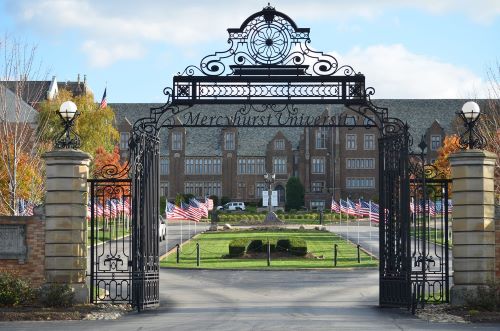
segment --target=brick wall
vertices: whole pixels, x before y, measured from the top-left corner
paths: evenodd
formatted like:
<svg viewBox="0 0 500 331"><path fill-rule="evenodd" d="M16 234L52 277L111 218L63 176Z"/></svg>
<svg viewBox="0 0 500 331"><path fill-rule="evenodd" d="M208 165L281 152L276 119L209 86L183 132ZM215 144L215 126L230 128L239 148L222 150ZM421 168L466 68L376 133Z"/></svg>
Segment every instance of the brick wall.
<svg viewBox="0 0 500 331"><path fill-rule="evenodd" d="M27 279L29 279L34 286L39 286L44 283L45 269L45 223L41 216L0 216L0 224L11 225L25 225L26 231L27 259L23 262L19 262L18 260L6 259L0 259L0 271L11 271Z"/></svg>

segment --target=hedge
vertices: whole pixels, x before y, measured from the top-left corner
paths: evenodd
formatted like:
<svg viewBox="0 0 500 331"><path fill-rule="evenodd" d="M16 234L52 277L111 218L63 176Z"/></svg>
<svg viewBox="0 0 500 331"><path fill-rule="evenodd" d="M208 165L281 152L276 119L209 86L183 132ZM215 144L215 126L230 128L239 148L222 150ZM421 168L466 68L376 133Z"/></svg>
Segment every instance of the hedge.
<svg viewBox="0 0 500 331"><path fill-rule="evenodd" d="M267 243L260 239L239 238L234 240L229 243L229 257L240 257L249 252L267 252ZM278 251L287 251L291 254L297 256L305 256L307 253L307 245L306 241L300 238L279 239L273 238L269 240L270 249L271 253Z"/></svg>

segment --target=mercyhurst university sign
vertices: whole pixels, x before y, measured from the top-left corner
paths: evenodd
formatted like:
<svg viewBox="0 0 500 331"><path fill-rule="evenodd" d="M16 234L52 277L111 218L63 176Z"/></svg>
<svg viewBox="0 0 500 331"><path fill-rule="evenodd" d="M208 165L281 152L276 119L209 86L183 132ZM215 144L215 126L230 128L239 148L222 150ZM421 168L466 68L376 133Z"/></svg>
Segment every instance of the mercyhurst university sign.
<svg viewBox="0 0 500 331"><path fill-rule="evenodd" d="M264 110L258 110L243 108L231 114L225 114L222 112L209 112L189 110L185 111L180 111L176 116L168 118L164 124L167 127L329 127L333 126L338 127L354 127L359 126L368 128L376 126L374 122L370 119L363 120L361 126L353 115L345 114L337 114L333 115L325 114L315 114L300 112L296 108L290 109L286 107L285 108L275 109L275 105L264 105Z"/></svg>

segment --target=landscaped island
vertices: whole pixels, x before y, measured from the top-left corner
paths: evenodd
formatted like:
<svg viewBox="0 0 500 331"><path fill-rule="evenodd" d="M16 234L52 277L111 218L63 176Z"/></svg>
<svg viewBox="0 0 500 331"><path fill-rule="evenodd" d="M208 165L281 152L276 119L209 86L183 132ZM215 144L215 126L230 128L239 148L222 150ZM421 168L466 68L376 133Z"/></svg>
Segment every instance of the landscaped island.
<svg viewBox="0 0 500 331"><path fill-rule="evenodd" d="M195 245L199 244L200 258L200 268L221 269L257 269L270 268L274 269L285 268L334 268L334 249L337 244L337 268L356 267L374 267L378 265L378 261L361 250L360 255L360 263L358 263L358 251L356 245L351 243L331 232L318 230L274 229L263 228L261 229L237 230L218 232L208 232L196 236L182 247L179 257L179 263L175 262L177 257L175 250L166 258L161 261L161 267L196 268L197 249ZM230 254L229 248L230 244L241 242L243 252ZM270 267L267 263L267 241L273 246ZM247 248L253 242L254 247ZM290 246L286 244L287 240Z"/></svg>

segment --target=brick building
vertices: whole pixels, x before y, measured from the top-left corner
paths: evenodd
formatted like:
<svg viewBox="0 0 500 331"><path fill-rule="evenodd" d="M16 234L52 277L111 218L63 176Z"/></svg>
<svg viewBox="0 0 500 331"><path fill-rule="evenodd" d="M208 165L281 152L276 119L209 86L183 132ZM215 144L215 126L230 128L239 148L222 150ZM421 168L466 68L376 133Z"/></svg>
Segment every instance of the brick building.
<svg viewBox="0 0 500 331"><path fill-rule="evenodd" d="M332 197L378 199L378 132L377 128L348 127L284 127L272 128L266 127L192 128L178 127L161 131L160 195L172 200L177 193L191 193L198 197L209 195L225 196L233 200L258 203L266 186L263 175L268 172L277 174L273 188L279 192L279 204L284 206L286 181L292 176L298 176L305 188L305 204L307 208L328 208ZM446 134L453 132L452 127L456 112L460 110L465 101L456 99L432 100L383 99L374 101L376 105L389 108L389 116L398 118L408 123L413 140L412 150L416 150L422 136L428 147L426 158L431 161L437 158L437 152ZM128 141L133 123L139 118L148 115L149 109L159 104L110 104L116 112L117 127L120 132L120 151L123 158L128 156ZM306 105L300 111L316 116L322 114L344 118L347 124L367 125L370 120L342 106ZM235 109L228 105L196 106L198 111L210 114L233 114ZM182 111L175 120L184 123Z"/></svg>

